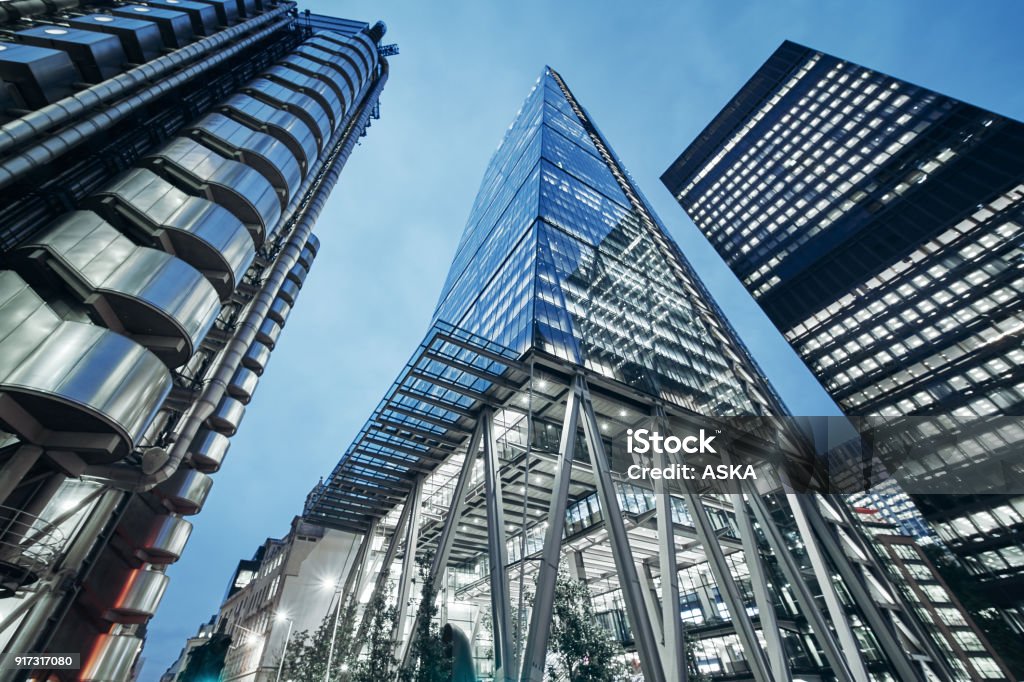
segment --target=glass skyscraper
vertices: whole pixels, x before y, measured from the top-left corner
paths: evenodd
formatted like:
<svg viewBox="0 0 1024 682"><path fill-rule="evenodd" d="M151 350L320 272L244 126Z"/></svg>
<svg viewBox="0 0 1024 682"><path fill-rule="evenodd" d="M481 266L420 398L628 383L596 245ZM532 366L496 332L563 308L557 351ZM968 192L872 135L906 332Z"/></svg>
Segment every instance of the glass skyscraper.
<svg viewBox="0 0 1024 682"><path fill-rule="evenodd" d="M650 681L683 679L689 671L776 681L802 674L846 681L923 679L950 666L903 603L848 509L829 496L782 494L785 456L800 448L782 425L787 412L606 141L559 74L547 68L525 101L487 168L429 329L422 343L330 475L310 493L305 520L360 537L360 548L338 580L350 601L384 593L391 579L400 616L394 632L399 661L413 664L415 557L431 557L425 577L441 589L441 619L470 640L478 672L502 680L541 680L546 671L554 579L560 563L590 588L596 614ZM751 463L759 480L716 489L711 483L632 478L629 466L683 464L675 455L630 453L629 434L643 428L679 435L718 433L718 445L685 460L689 464ZM725 434L728 418L777 426ZM365 617L356 630L357 650L366 634Z"/></svg>
<svg viewBox="0 0 1024 682"><path fill-rule="evenodd" d="M0 652L81 654L74 665L50 670L48 662L31 673L38 680L122 680L131 678L146 631L168 585L167 567L180 557L208 493L319 249L313 227L346 161L377 110L389 67L379 52L385 26L298 13L294 3L271 0L169 0L138 5L103 2L0 2L0 358ZM0 681L30 674L4 664Z"/></svg>
<svg viewBox="0 0 1024 682"><path fill-rule="evenodd" d="M989 487L947 486L941 495L908 489L932 526L1019 630L1024 634L1024 493L1020 447L1024 433L1019 421L1024 403L1022 332L1024 328L1024 274L1021 247L1024 222L1024 124L822 52L786 42L766 62L661 177L667 187L833 397L850 415L931 416L934 427L927 467L935 471L954 471L962 461L999 468ZM955 421L958 441L948 438Z"/></svg>

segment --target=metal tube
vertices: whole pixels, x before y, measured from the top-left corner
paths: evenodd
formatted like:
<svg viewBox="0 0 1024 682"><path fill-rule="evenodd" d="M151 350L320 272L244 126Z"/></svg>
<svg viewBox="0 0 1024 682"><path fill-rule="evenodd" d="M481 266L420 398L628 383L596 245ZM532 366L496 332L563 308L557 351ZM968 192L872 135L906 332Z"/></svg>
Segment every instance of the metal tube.
<svg viewBox="0 0 1024 682"><path fill-rule="evenodd" d="M290 642L290 636L292 631L292 627L294 623L293 619L288 619L288 627L285 641L278 667L277 673L275 678L275 682L280 682L284 662L287 652L288 646Z"/></svg>
<svg viewBox="0 0 1024 682"><path fill-rule="evenodd" d="M393 563L396 555L400 537L412 513L412 506L406 503L403 507L392 537L386 548L370 600L372 605L385 589L390 571L390 567ZM355 642L354 658L359 658L370 626L370 614L364 609L356 635Z"/></svg>
<svg viewBox="0 0 1024 682"><path fill-rule="evenodd" d="M331 668L333 661L333 656L337 632L338 622L342 606L343 596L340 585L336 592L337 601L335 609L335 613L329 650L325 674L325 682L330 682Z"/></svg>
<svg viewBox="0 0 1024 682"><path fill-rule="evenodd" d="M773 677L780 682L791 682L792 674L785 653L773 603L769 594L767 576L757 544L753 526L741 494L732 492L729 496L732 502L748 569L750 573L752 587L758 611L761 630L767 645L766 653Z"/></svg>
<svg viewBox="0 0 1024 682"><path fill-rule="evenodd" d="M514 676L514 656L512 652L509 586L506 573L507 557L503 502L503 494L497 448L494 436L493 415L491 408L483 408L480 419L484 449L484 459L489 561L495 665L494 679L511 682Z"/></svg>
<svg viewBox="0 0 1024 682"><path fill-rule="evenodd" d="M545 661L551 623L555 581L557 576L569 489L572 476L573 457L579 420L581 377L576 377L568 395L560 439L558 464L553 485L553 493L548 512L544 546L535 586L535 593L528 635L526 641L520 678L522 682L541 682L545 673Z"/></svg>
<svg viewBox="0 0 1024 682"><path fill-rule="evenodd" d="M250 31L290 12L294 7L294 3L290 2L279 7L191 44L85 89L0 126L0 155L56 126L74 122L90 110L100 106L111 99L139 88L151 88L163 95L167 90L156 79L197 59L220 49L224 45Z"/></svg>
<svg viewBox="0 0 1024 682"><path fill-rule="evenodd" d="M868 679L868 674L860 650L858 642L849 624L845 610L834 588L832 577L797 494L793 493L786 493L785 498L796 522L799 534L804 540L804 547L811 564L812 570L820 588L847 662L856 679Z"/></svg>
<svg viewBox="0 0 1024 682"><path fill-rule="evenodd" d="M645 680L649 682L666 682L654 632L644 604L642 593L643 588L639 580L611 475L610 463L601 440L600 431L585 380L582 384L582 414L583 428L597 486L598 496L608 535L621 589L640 658Z"/></svg>
<svg viewBox="0 0 1024 682"><path fill-rule="evenodd" d="M767 539L770 547L793 591L796 599L830 665L839 682L855 682L832 631L819 610L813 596L803 578L801 572L783 539L763 500L752 487L746 494L745 499Z"/></svg>
<svg viewBox="0 0 1024 682"><path fill-rule="evenodd" d="M679 608L680 603L676 557L676 547L671 500L667 485L663 479L657 478L654 485L659 556L659 567L661 575L662 599L661 609L662 617L663 662L666 678L685 682L687 677L682 626ZM665 452L659 449L655 455L655 467L665 470L668 464ZM667 427L663 406L658 405L655 409L656 426Z"/></svg>
<svg viewBox="0 0 1024 682"><path fill-rule="evenodd" d="M767 572L763 564L751 518L741 492L728 494L731 502L748 568L762 632L767 645L766 655L773 677L779 682L792 682L792 673L785 652L772 599L769 594ZM721 455L724 463L729 464L733 462L729 448L724 448Z"/></svg>
<svg viewBox="0 0 1024 682"><path fill-rule="evenodd" d="M435 584L438 578L445 570L460 520L465 508L466 494L482 433L482 417L481 415L470 439L464 461L458 477L449 512L447 516L426 578L431 584ZM409 644L405 649L400 664L403 668L408 666L413 644L417 636L416 629L418 617L414 623Z"/></svg>
<svg viewBox="0 0 1024 682"><path fill-rule="evenodd" d="M862 577L849 560L828 524L811 500L801 497L796 500L805 513L821 541L826 554L837 567L845 585L850 592L853 599L866 618L867 622L900 679L908 682L925 680L922 671L913 665L897 639L892 622L885 618L863 581Z"/></svg>
<svg viewBox="0 0 1024 682"><path fill-rule="evenodd" d="M411 635L403 640L405 624L408 619L408 608L406 603L409 599L415 572L415 561L419 535L420 514L419 512L424 478L420 477L415 482L406 502L411 511L405 530L405 546L396 604L397 608L397 615L393 630L392 640L395 644L398 661L404 661L407 656L406 650L411 648Z"/></svg>
<svg viewBox="0 0 1024 682"><path fill-rule="evenodd" d="M739 638L754 678L758 682L771 682L775 679L768 666L759 643L751 620L746 610L740 590L732 574L699 494L687 492L686 499L698 537L708 556L708 564L729 611L735 631Z"/></svg>
<svg viewBox="0 0 1024 682"><path fill-rule="evenodd" d="M296 193L296 203L290 214L296 224L262 287L250 306L245 318L224 350L214 375L208 381L202 394L181 426L168 460L160 470L148 475L133 467L120 466L90 467L85 474L104 479L122 489L138 492L149 490L172 475L184 459L193 439L205 420L215 411L242 359L245 355L288 273L298 259L324 204L373 109L369 104L376 100L388 77L387 61L381 59L382 71L372 89L363 99L359 109L348 125L338 129L332 140L331 151L323 161L318 172L310 173L303 191Z"/></svg>

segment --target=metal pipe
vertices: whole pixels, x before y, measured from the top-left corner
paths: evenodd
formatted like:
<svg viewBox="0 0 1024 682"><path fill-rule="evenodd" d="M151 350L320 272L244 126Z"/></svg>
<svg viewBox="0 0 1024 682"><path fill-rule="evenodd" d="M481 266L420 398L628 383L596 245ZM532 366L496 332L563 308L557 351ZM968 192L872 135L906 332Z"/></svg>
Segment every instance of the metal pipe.
<svg viewBox="0 0 1024 682"><path fill-rule="evenodd" d="M291 19L284 19L223 50L192 66L188 67L132 96L113 104L92 116L48 137L44 143L39 143L0 164L0 188L7 186L26 174L54 161L74 147L91 139L99 132L112 126L168 92L193 80L215 66L223 62L289 24Z"/></svg>
<svg viewBox="0 0 1024 682"><path fill-rule="evenodd" d="M377 99L388 77L387 60L381 59L382 70L370 92L364 97L357 113L346 126L335 133L333 147L317 173L310 173L308 189L297 193L297 203L288 220L296 219L296 224L259 293L250 306L244 320L224 350L214 376L209 380L188 417L184 421L167 462L157 471L148 475L133 467L111 465L86 469L87 475L98 477L122 489L138 492L146 491L170 477L184 460L192 441L203 423L216 409L242 359L245 355L288 273L298 259L324 204L373 109L369 104Z"/></svg>
<svg viewBox="0 0 1024 682"><path fill-rule="evenodd" d="M79 6L79 0L49 0L45 2L38 0L11 0L7 2L0 3L0 23L6 23L55 11L72 9Z"/></svg>
<svg viewBox="0 0 1024 682"><path fill-rule="evenodd" d="M484 450L484 461L488 542L488 557L492 611L492 631L495 666L494 681L512 682L514 675L514 655L512 651L509 588L506 570L507 562L506 535L501 470L494 433L492 409L488 407L482 410L480 420Z"/></svg>
<svg viewBox="0 0 1024 682"><path fill-rule="evenodd" d="M224 30L85 89L0 126L0 155L16 146L38 137L42 133L58 125L74 122L88 111L115 97L125 94L137 88L156 85L155 80L175 69L217 50L225 44L291 10L295 3L289 2L282 6ZM3 7L17 4L12 2L0 4L0 12Z"/></svg>
<svg viewBox="0 0 1024 682"><path fill-rule="evenodd" d="M582 377L577 374L568 393L558 452L558 465L552 487L552 496L550 500L541 562L535 580L535 596L521 665L520 682L541 682L546 672L546 658L553 612L554 590L557 576L565 522L565 515L572 474L573 458L579 421L579 410L582 388Z"/></svg>

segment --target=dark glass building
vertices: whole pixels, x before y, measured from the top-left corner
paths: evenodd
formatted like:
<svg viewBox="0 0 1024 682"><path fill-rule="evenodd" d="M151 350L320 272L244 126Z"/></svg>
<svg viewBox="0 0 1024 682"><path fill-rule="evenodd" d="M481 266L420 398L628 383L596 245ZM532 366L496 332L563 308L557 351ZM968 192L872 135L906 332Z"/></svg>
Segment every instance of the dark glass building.
<svg viewBox="0 0 1024 682"><path fill-rule="evenodd" d="M309 495L304 519L352 535L360 548L337 581L349 601L383 594L392 576L399 613L395 636L399 660L414 663L416 595L425 581L442 589L439 623L461 631L470 643L478 673L499 680L541 680L546 670L555 578L560 561L590 589L595 617L613 633L649 682L684 679L687 670L729 679L923 680L948 665L888 580L849 511L825 496L780 494L778 455L790 447L759 431L688 462L721 463L731 456L760 470L758 484L717 492L704 483L636 478L631 464L665 467L679 459L630 453L629 434L643 428L687 436L728 418L780 423L787 412L588 114L557 73L547 68L525 101L487 167L429 329L422 343L328 478ZM416 556L431 557L423 580L416 577ZM357 626L355 642L364 642L368 617Z"/></svg>
<svg viewBox="0 0 1024 682"><path fill-rule="evenodd" d="M317 253L319 242L311 230L349 155L374 114L389 69L378 48L385 26L298 14L294 3L271 0L154 0L143 5L73 1L0 3L0 506L0 652L81 654L80 668L32 672L40 680L129 680L147 629L167 586L167 567L180 557L193 527L188 517L199 512ZM0 680L27 676L5 665Z"/></svg>
<svg viewBox="0 0 1024 682"><path fill-rule="evenodd" d="M989 489L947 486L946 494L911 494L937 533L981 582L1019 632L1024 634L1024 489L1020 488L1022 427L1014 418L1024 413L1024 273L1021 246L1024 222L1024 124L821 52L788 42L774 53L662 176L663 182L837 402L850 414L898 418L908 415L945 415L960 424L980 425L953 445L935 440L930 468L951 469L960 460L1005 466Z"/></svg>

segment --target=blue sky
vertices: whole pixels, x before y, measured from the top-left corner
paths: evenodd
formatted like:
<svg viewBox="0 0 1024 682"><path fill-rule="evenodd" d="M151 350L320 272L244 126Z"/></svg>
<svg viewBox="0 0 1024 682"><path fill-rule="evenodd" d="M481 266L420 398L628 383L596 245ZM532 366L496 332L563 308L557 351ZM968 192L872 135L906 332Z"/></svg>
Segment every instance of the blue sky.
<svg viewBox="0 0 1024 682"><path fill-rule="evenodd" d="M382 115L353 154L315 230L323 245L204 509L183 558L169 570L172 579L159 612L149 627L142 680L156 680L200 624L216 611L237 560L248 557L267 536L283 536L312 485L333 466L423 336L488 159L545 63L559 71L604 133L794 413L807 415L836 413L828 398L660 183L659 176L781 42L790 39L1018 119L1024 119L1024 54L1019 45L1024 3L1009 0L978 3L923 1L634 2L589 0L465 2L299 0L302 9L389 24L385 41L401 45L382 98Z"/></svg>

